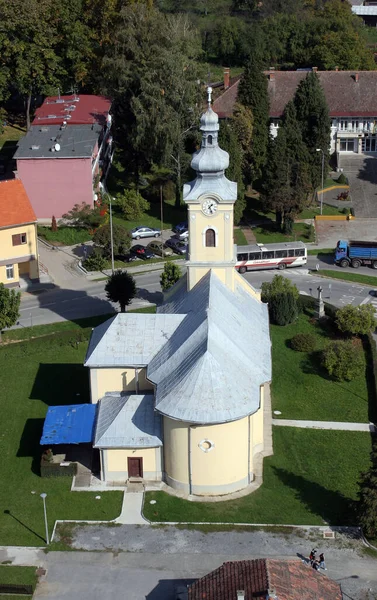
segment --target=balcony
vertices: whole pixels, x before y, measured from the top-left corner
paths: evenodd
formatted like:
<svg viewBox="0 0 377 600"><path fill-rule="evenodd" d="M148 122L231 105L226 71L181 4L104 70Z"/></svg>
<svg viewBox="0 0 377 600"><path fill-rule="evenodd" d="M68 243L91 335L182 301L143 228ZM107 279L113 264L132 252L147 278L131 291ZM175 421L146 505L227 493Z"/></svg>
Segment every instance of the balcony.
<svg viewBox="0 0 377 600"><path fill-rule="evenodd" d="M336 128L337 133L346 135L349 134L360 135L365 133L374 134L372 133L377 133L377 126L371 123L366 126L359 125L358 127L354 126L349 126L346 128L339 125Z"/></svg>

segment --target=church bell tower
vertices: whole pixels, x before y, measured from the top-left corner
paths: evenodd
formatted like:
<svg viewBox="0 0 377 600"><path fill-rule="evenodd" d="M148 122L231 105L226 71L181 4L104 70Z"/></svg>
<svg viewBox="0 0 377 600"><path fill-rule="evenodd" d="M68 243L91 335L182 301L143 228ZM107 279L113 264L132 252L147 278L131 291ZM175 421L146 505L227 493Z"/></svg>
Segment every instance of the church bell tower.
<svg viewBox="0 0 377 600"><path fill-rule="evenodd" d="M216 274L230 289L234 290L235 264L235 257L236 253L233 239L234 205L237 198L237 184L227 179L224 172L229 167L229 154L219 147L218 142L219 121L218 116L211 108L211 100L212 88L208 87L208 108L201 118L200 123L200 129L203 133L201 148L193 155L191 166L196 172L196 178L183 187L183 198L188 208L189 246L189 258L187 263L188 275L188 290L192 289L196 283L212 268Z"/></svg>

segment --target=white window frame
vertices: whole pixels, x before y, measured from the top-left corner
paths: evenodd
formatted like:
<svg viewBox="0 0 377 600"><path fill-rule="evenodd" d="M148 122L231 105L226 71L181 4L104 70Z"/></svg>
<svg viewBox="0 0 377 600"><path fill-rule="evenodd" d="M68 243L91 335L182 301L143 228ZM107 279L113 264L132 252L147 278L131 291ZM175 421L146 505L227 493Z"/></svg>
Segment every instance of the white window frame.
<svg viewBox="0 0 377 600"><path fill-rule="evenodd" d="M12 264L8 265L6 265L6 279L9 280L13 280L14 278L14 265ZM11 276L9 276L9 272L11 272Z"/></svg>

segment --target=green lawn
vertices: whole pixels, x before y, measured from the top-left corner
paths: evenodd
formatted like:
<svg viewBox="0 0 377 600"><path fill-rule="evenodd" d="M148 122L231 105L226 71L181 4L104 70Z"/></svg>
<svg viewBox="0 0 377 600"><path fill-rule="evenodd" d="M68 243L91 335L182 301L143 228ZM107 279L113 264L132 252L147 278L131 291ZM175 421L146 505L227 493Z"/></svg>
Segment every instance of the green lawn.
<svg viewBox="0 0 377 600"><path fill-rule="evenodd" d="M52 231L50 227L38 226L37 230L39 236L54 245L59 245L68 246L81 243L86 242L92 239L92 237L88 230L82 228L62 226L58 227L57 231Z"/></svg>
<svg viewBox="0 0 377 600"><path fill-rule="evenodd" d="M96 493L70 491L71 477L41 479L39 472L40 451L39 442L48 405L74 404L89 401L88 372L82 365L91 331L82 329L82 341L77 344L73 332L66 332L0 347L0 361L2 377L1 409L2 413L0 446L2 459L0 469L0 545L26 545L39 546L44 545L44 532L43 509L40 493L47 492L47 511L51 532L55 519L81 519L106 520L115 518L120 513L122 497L121 492L101 492L101 500L95 500Z"/></svg>
<svg viewBox="0 0 377 600"><path fill-rule="evenodd" d="M32 585L34 589L37 583L36 567L30 567L7 565L0 565L0 584L19 584ZM2 594L0 598L3 598Z"/></svg>
<svg viewBox="0 0 377 600"><path fill-rule="evenodd" d="M340 266L339 271L333 270L319 270L315 275L321 275L328 278L338 279L348 281L369 285L373 287L377 287L377 277L370 275L364 275L356 272L352 273L344 271Z"/></svg>
<svg viewBox="0 0 377 600"><path fill-rule="evenodd" d="M321 249L318 248L314 249L308 249L307 252L308 255L320 256L322 255L323 256L334 255L334 249L332 248L327 248Z"/></svg>
<svg viewBox="0 0 377 600"><path fill-rule="evenodd" d="M247 245L247 240L243 232L240 228L234 228L234 243L237 245Z"/></svg>
<svg viewBox="0 0 377 600"><path fill-rule="evenodd" d="M262 201L259 196L246 194L247 202L247 208L244 215L250 220L254 222L262 221L271 221L270 225L274 224L276 220L276 216L274 212L269 211L265 209ZM296 220L305 219L311 219L320 214L320 205L318 204L305 209L297 215ZM324 203L323 206L323 215L336 215L343 214L342 209L338 209ZM332 186L335 183L331 180L328 180L327 183L332 182ZM329 185L325 185L325 187L330 187Z"/></svg>
<svg viewBox="0 0 377 600"><path fill-rule="evenodd" d="M352 505L357 497L357 481L360 473L368 468L371 439L369 433L313 430L274 427L273 435L274 449L274 456L264 459L264 484L254 493L236 500L220 502L200 503L186 501L162 492L148 492L145 497L144 514L150 521L212 522L280 524L322 524L326 521L334 525L343 525L354 523ZM156 505L149 504L152 499L156 500Z"/></svg>
<svg viewBox="0 0 377 600"><path fill-rule="evenodd" d="M10 160L13 156L16 150L18 140L26 133L25 129L15 125L8 125L4 128L4 132L0 136L0 155L6 159L6 160Z"/></svg>
<svg viewBox="0 0 377 600"><path fill-rule="evenodd" d="M360 422L368 423L368 391L364 373L361 377L350 382L338 382L331 379L320 365L320 356L319 352L327 343L333 339L333 332L331 327L328 323L322 326L310 323L310 315L302 314L296 323L285 327L271 326L273 374L272 388L272 400L273 410L278 410L282 413L280 418L286 419ZM317 350L313 353L305 353L294 351L289 347L291 338L296 334L310 332L315 334L317 339Z"/></svg>
<svg viewBox="0 0 377 600"><path fill-rule="evenodd" d="M303 223L294 223L293 227L293 231L291 235L286 235L276 230L276 227L274 223L267 223L252 229L258 243L275 243L295 241L311 242L314 241L314 228L310 225Z"/></svg>

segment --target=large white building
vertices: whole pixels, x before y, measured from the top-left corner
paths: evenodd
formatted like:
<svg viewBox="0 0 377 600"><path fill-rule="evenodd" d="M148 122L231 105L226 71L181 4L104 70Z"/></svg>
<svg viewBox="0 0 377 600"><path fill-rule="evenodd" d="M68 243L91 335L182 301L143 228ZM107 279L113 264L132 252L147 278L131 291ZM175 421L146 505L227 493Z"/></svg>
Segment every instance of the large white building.
<svg viewBox="0 0 377 600"><path fill-rule="evenodd" d="M367 154L377 152L377 71L318 71L314 67L325 94L331 119L331 136L330 151L342 154L350 153ZM301 80L307 76L307 71L277 71L270 69L266 74L268 81L268 90L270 102L271 134L276 135L286 104L292 99ZM234 107L237 97L239 80L229 80L227 71L226 76L225 91L214 101L214 107L220 118L228 118L232 116Z"/></svg>

